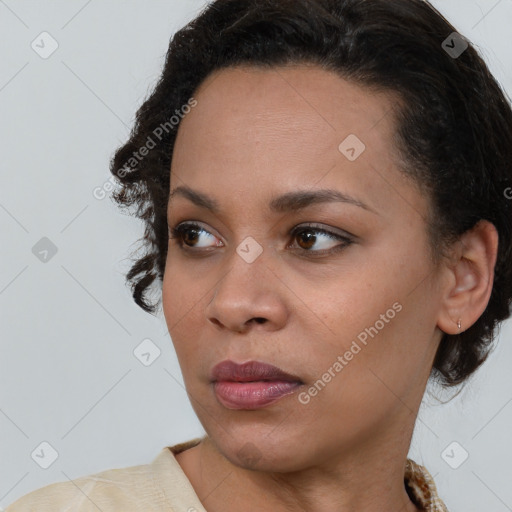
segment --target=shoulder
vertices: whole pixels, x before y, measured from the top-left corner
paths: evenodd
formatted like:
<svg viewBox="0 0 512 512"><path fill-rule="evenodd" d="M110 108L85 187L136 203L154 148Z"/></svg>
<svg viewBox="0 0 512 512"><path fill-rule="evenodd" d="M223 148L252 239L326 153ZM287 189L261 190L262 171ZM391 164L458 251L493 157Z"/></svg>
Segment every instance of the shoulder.
<svg viewBox="0 0 512 512"><path fill-rule="evenodd" d="M6 512L62 512L66 511L81 512L90 512L122 510L127 512L139 510L141 496L148 500L149 496L154 494L152 474L153 470L152 464L134 466L117 469L111 469L72 480L54 483L28 493L6 508ZM151 508L151 504L143 509L150 511L161 509Z"/></svg>
<svg viewBox="0 0 512 512"><path fill-rule="evenodd" d="M146 512L172 512L176 510L193 510L200 512L205 511L190 482L175 458L175 454L199 444L200 439L195 439L184 443L162 449L156 458L148 464L108 470L76 479L52 484L28 493L9 506L5 512L96 512L136 512L142 510Z"/></svg>

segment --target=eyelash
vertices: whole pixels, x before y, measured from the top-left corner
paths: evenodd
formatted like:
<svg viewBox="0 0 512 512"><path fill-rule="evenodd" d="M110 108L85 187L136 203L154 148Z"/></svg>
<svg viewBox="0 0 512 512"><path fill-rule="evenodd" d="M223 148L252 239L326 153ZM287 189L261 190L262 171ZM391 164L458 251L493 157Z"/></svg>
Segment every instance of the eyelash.
<svg viewBox="0 0 512 512"><path fill-rule="evenodd" d="M316 251L298 248L296 251L306 253L308 257L312 257L331 254L341 251L351 244L353 240L347 236L343 236L325 229L312 225L297 227L291 230L290 235L293 239L304 232L319 233L326 235L330 238L343 242L331 249ZM184 244L182 236L188 230L194 230L199 233L203 232L213 236L211 233L198 224L192 223L183 223L170 230L169 238L177 240L180 249L187 252L195 252L210 251L213 247L203 248L193 248Z"/></svg>

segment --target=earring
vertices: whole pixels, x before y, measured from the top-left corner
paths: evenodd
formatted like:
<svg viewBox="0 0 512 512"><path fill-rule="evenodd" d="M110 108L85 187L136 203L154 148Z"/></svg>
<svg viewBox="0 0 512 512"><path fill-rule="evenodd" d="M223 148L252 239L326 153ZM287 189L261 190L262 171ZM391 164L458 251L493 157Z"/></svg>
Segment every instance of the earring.
<svg viewBox="0 0 512 512"><path fill-rule="evenodd" d="M457 326L460 334L461 328L461 319L459 318L457 322Z"/></svg>

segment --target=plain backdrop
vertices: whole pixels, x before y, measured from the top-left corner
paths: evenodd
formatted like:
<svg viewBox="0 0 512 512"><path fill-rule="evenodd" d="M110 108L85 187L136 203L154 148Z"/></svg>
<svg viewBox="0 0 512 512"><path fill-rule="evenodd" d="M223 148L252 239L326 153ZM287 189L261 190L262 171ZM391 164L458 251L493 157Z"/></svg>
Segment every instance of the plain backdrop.
<svg viewBox="0 0 512 512"><path fill-rule="evenodd" d="M160 74L170 37L205 5L204 0L52 0L0 0L0 135L1 153L0 226L1 231L0 300L1 355L0 360L0 504L4 507L34 488L111 468L149 463L163 447L196 437L203 432L189 404L163 316L146 314L133 303L123 275L129 264L128 256L141 234L142 223L119 212L109 198L96 199L92 192L109 180L108 162L114 150L127 139L136 110ZM429 469L450 512L512 511L512 439L512 345L511 323L504 323L496 350L464 391L446 405L426 394L420 413L409 456ZM512 0L438 0L432 3L466 36L475 43L497 78L510 94L512 90ZM147 366L134 354L150 350L152 363Z"/></svg>

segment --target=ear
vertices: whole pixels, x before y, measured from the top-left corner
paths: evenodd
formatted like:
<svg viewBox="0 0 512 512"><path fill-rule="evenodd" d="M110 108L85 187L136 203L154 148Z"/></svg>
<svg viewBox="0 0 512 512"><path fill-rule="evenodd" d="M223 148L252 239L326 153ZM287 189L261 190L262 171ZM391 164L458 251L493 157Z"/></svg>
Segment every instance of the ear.
<svg viewBox="0 0 512 512"><path fill-rule="evenodd" d="M478 319L486 309L492 290L494 279L494 270L497 256L498 244L498 234L494 225L488 221L482 219L470 230L463 234L452 250L452 257L446 265L447 278L443 290L442 307L439 313L437 326L444 332L448 334L457 334L471 327ZM458 325L459 319L461 327L459 332Z"/></svg>

